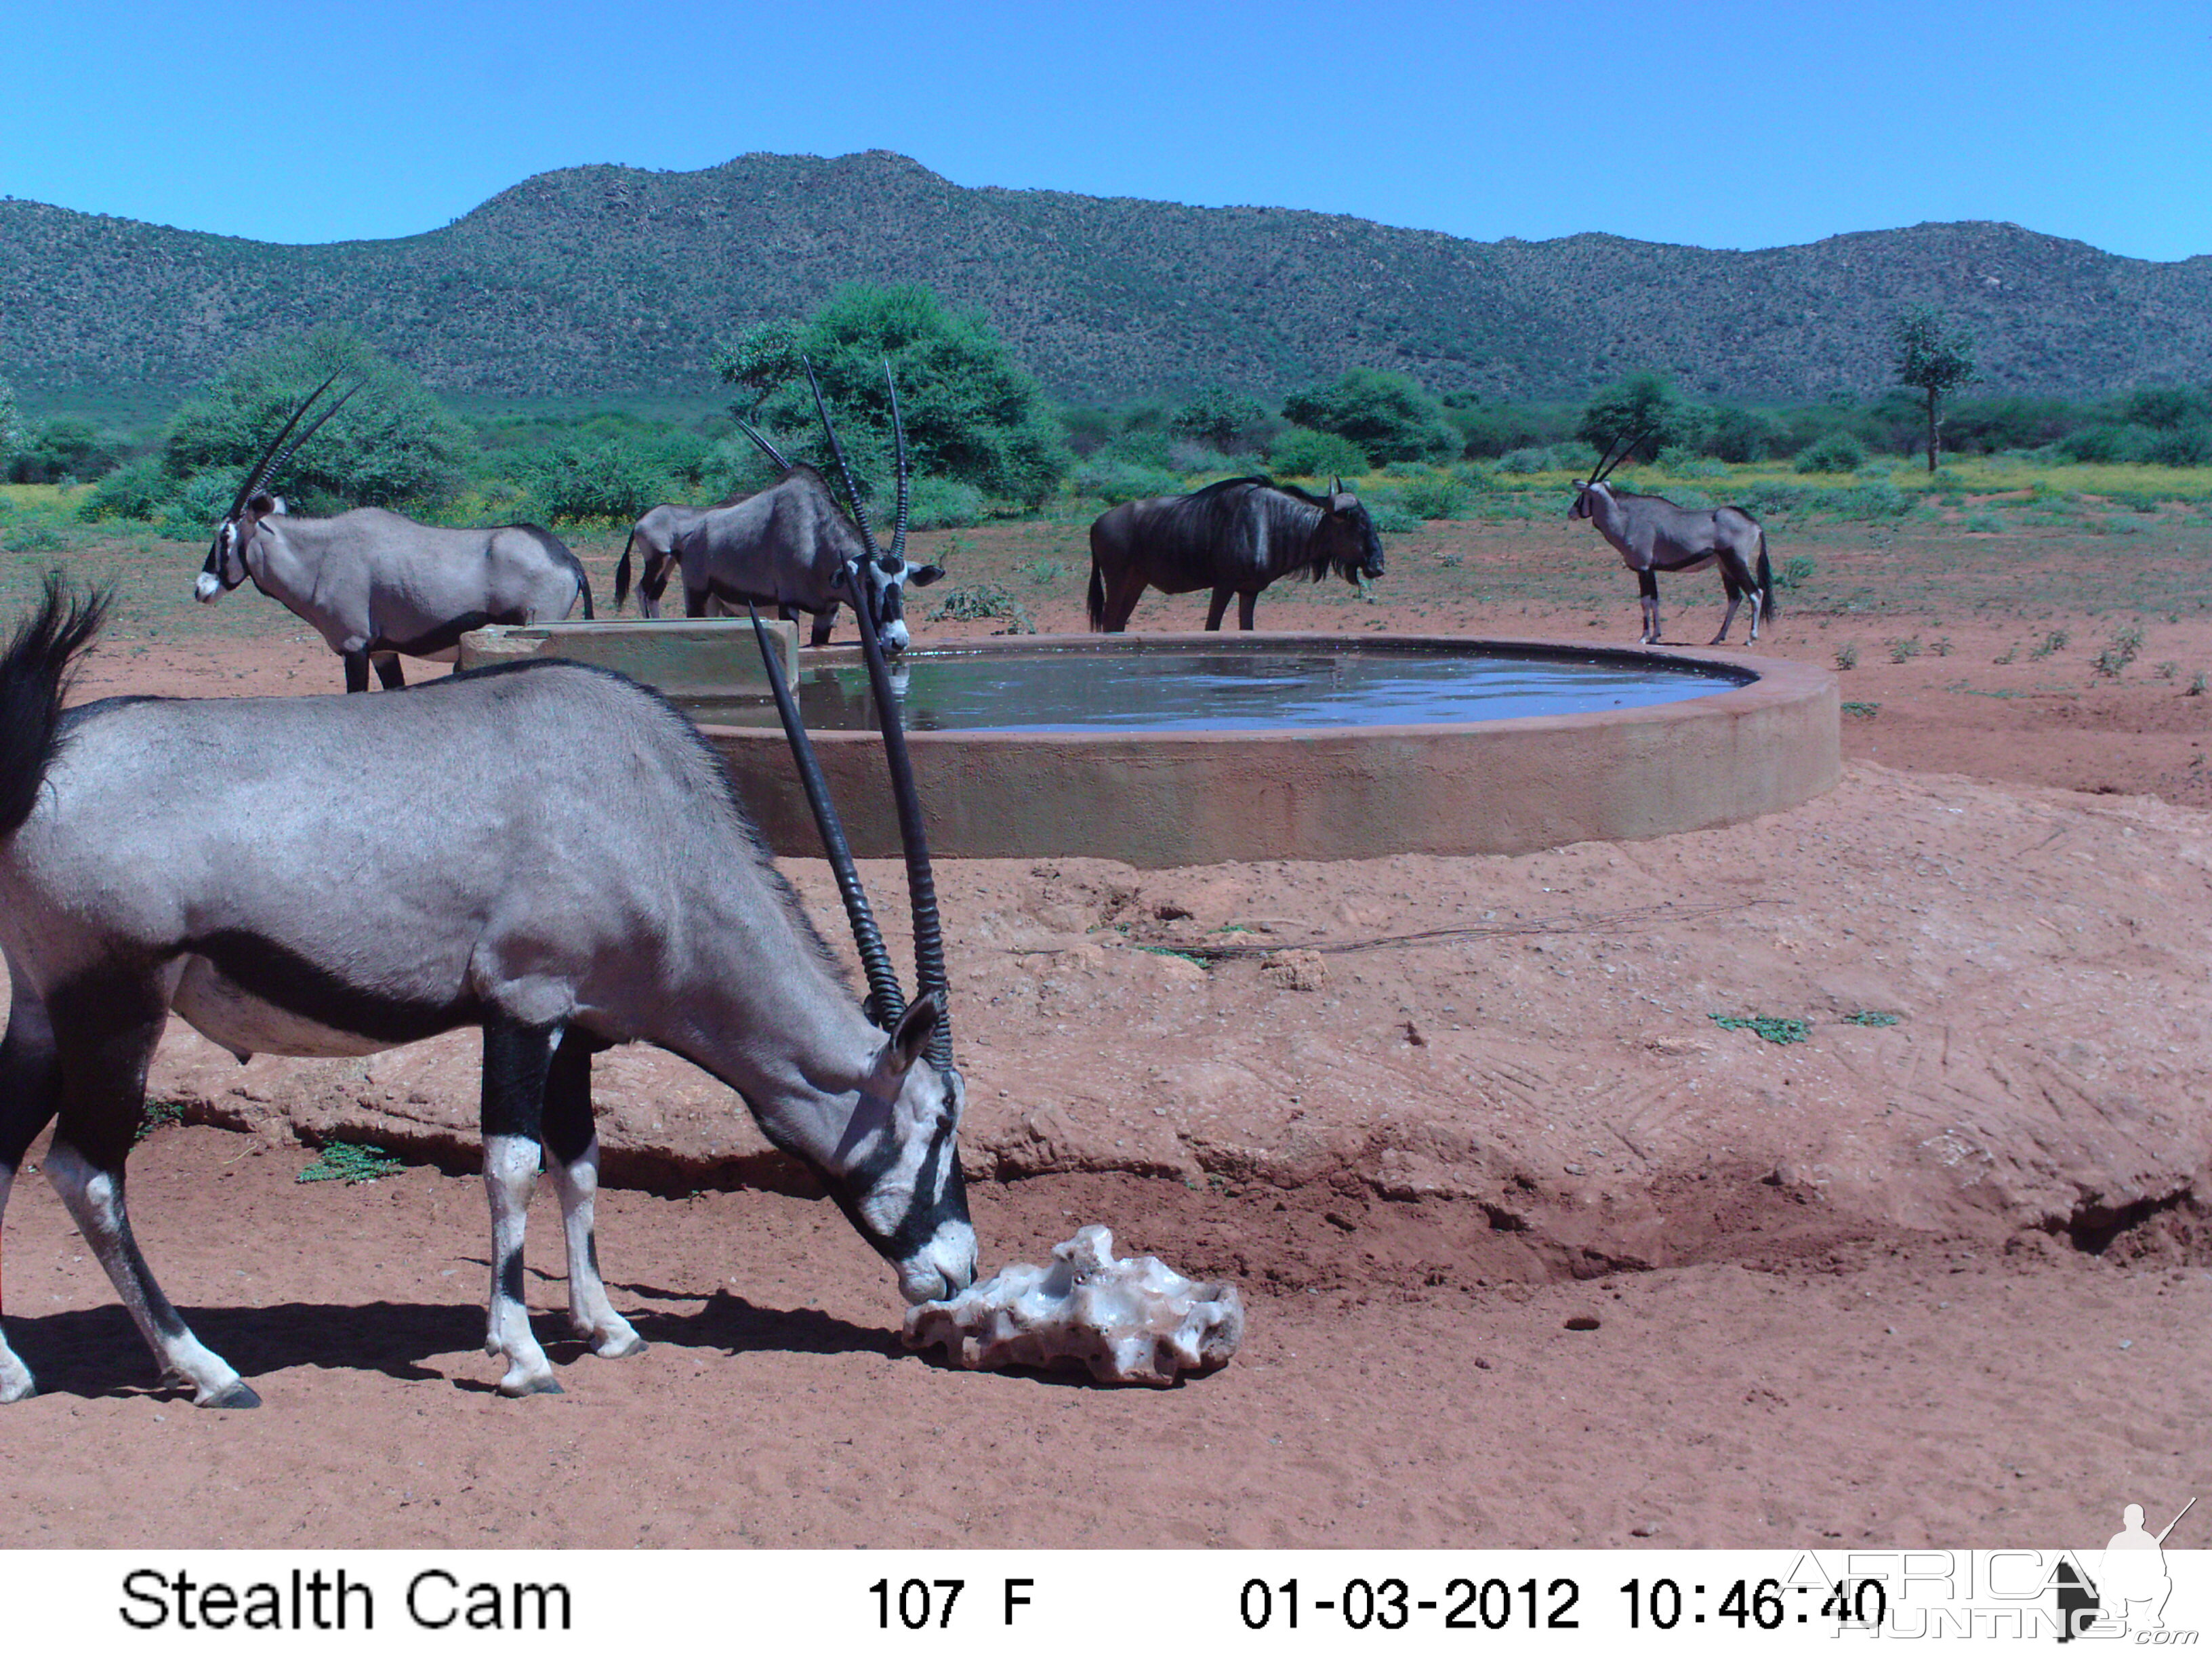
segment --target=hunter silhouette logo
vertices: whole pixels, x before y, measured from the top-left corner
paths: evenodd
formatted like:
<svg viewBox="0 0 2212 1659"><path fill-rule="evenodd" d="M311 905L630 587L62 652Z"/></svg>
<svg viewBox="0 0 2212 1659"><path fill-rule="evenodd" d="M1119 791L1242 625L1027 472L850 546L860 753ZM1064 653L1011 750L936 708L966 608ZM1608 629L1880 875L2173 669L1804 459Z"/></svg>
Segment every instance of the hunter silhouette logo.
<svg viewBox="0 0 2212 1659"><path fill-rule="evenodd" d="M2154 1535L2144 1528L2144 1511L2139 1504L2130 1504L2123 1509L2123 1529L2109 1540L2093 1577L2086 1583L2063 1562L2057 1572L2057 1601L2063 1627L2059 1641L2069 1642L2097 1625L2111 1625L2111 1634L2164 1631L2162 1614L2172 1586L2163 1557L2162 1544L2197 1502L2193 1496L2163 1530Z"/></svg>

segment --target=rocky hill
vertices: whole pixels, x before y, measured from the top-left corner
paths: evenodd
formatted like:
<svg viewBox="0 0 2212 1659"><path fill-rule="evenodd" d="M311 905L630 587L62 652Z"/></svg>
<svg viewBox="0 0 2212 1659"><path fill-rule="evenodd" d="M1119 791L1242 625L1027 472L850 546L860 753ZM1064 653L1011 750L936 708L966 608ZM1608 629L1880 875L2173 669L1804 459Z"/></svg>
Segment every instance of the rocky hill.
<svg viewBox="0 0 2212 1659"><path fill-rule="evenodd" d="M1099 401L1213 383L1274 393L1361 364L1406 369L1434 388L1516 398L1569 397L1633 368L1658 367L1705 395L1794 399L1877 390L1887 380L1886 328L1903 304L1934 302L1976 335L1987 389L2093 394L2142 383L2212 381L2212 256L2165 264L2130 259L2005 223L1930 224L1743 253L1654 244L1591 233L1545 242L1476 242L1330 215L957 186L897 155L873 152L834 159L752 155L691 173L589 166L531 177L446 228L408 239L291 246L192 233L23 201L0 202L0 374L38 398L190 386L271 333L346 320L445 392L506 397L711 397L713 344L760 321L802 313L851 279L927 281L959 306L981 307L1055 393Z"/></svg>

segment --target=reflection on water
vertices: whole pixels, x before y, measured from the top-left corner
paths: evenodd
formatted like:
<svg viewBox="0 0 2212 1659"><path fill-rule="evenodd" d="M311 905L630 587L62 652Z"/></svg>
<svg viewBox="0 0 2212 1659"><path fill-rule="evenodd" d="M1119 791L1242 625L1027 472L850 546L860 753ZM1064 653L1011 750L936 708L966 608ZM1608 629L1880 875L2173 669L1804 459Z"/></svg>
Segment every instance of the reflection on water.
<svg viewBox="0 0 2212 1659"><path fill-rule="evenodd" d="M1626 708L1710 695L1734 689L1752 677L1693 667L1655 667L1602 659L1538 658L1439 648L1209 651L1197 648L909 654L893 678L908 726L918 731L1206 730L1449 723ZM877 725L863 667L805 668L798 700L806 725L816 730L872 730ZM768 699L705 696L678 699L694 718L710 724L774 726L776 716Z"/></svg>

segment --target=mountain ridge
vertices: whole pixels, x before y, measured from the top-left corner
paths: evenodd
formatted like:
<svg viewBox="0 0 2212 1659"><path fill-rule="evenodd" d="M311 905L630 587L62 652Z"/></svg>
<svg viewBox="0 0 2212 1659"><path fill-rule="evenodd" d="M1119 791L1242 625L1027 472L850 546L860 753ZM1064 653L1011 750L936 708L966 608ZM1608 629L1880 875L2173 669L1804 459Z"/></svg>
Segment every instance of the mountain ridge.
<svg viewBox="0 0 2212 1659"><path fill-rule="evenodd" d="M845 281L928 281L952 304L982 309L1038 378L1059 395L1100 401L1216 383L1273 394L1362 365L1406 370L1433 388L1518 398L1569 398L1634 368L1660 368L1697 395L1773 400L1870 394L1888 383L1888 322L1905 303L1934 303L1976 336L1986 390L2093 395L2142 384L2212 381L2212 255L2156 264L1994 221L1936 223L1752 251L1705 249L1586 232L1548 240L1476 241L1300 209L1221 207L954 185L905 156L873 150L836 158L749 155L690 173L593 164L531 175L444 227L397 239L283 246L23 202L0 202L0 375L45 392L193 385L270 334L341 319L447 392L500 397L714 397L713 346L759 322L805 313Z"/></svg>

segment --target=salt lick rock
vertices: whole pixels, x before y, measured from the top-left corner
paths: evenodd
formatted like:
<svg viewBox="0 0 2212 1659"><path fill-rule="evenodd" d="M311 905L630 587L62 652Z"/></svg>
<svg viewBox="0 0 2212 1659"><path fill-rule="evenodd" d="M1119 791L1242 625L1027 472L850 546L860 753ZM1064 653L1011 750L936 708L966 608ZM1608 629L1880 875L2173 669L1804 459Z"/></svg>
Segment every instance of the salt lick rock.
<svg viewBox="0 0 2212 1659"><path fill-rule="evenodd" d="M1097 1382L1171 1385L1182 1371L1206 1372L1225 1364L1241 1344L1244 1317L1240 1293L1227 1282L1194 1283L1152 1256L1115 1259L1109 1229L1093 1224L1054 1248L1051 1267L1014 1263L951 1299L914 1307L905 1316L905 1341L915 1349L941 1344L952 1362L969 1369L1083 1364Z"/></svg>

